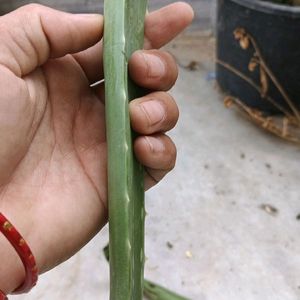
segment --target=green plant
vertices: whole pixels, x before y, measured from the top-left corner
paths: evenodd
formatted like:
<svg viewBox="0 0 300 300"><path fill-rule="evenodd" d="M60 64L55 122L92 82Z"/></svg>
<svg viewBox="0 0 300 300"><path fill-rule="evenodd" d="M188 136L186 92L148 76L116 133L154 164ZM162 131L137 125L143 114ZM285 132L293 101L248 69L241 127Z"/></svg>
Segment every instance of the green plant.
<svg viewBox="0 0 300 300"><path fill-rule="evenodd" d="M143 285L143 292L145 297L149 300L190 300L177 294L163 287L156 284L145 279ZM104 255L108 262L109 260L109 245L107 245L103 250Z"/></svg>
<svg viewBox="0 0 300 300"><path fill-rule="evenodd" d="M145 280L144 285L144 294L147 299L152 300L189 300L171 291L167 290L167 289L149 281Z"/></svg>
<svg viewBox="0 0 300 300"><path fill-rule="evenodd" d="M105 18L104 47L104 61L105 83L107 137L108 147L108 187L109 209L109 247L104 248L104 253L110 264L110 300L141 300L144 294L149 300L188 300L162 287L152 283L144 279L144 222L145 218L144 199L144 175L143 168L137 161L134 156L132 143L134 135L130 127L129 110L128 105L129 101L141 96L144 92L130 80L128 72L128 60L134 51L142 48L144 40L144 20L146 12L147 0L105 0L104 13Z"/></svg>
<svg viewBox="0 0 300 300"><path fill-rule="evenodd" d="M132 141L134 133L131 131L130 124L128 106L129 101L139 96L141 92L130 80L128 74L128 61L132 53L136 50L142 48L144 39L144 20L146 12L147 0L105 0L104 60L105 80L106 106L107 139L108 143L108 186L109 208L110 256L110 300L138 300L142 299L144 277L144 220L145 216L144 203L144 179L143 168L136 160L133 153Z"/></svg>

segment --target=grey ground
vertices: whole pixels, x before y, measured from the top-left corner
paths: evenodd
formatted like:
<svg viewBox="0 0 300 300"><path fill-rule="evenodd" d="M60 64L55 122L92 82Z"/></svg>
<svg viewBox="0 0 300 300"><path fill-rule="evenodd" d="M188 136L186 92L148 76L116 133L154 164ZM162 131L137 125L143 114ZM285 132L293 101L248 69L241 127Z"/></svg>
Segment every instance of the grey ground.
<svg viewBox="0 0 300 300"><path fill-rule="evenodd" d="M222 101L224 96L219 92L213 79L214 71L213 57L215 41L209 31L193 31L183 35L168 47L180 64L180 77L178 83L172 92L177 101L181 111L181 120L172 135L178 146L178 161L176 169L157 187L147 193L147 252L146 274L147 278L161 283L194 300L300 300L300 241L299 237L300 223L297 217L300 213L299 188L300 174L298 164L300 152L298 147L285 143L255 127L234 110L225 109ZM108 239L107 227L95 239L73 258L61 266L41 277L38 287L28 296L11 297L11 299L51 300L55 299L74 300L108 299L108 267L101 252ZM262 205L270 205L277 209L277 213L271 213L266 209L262 209ZM194 61L195 71L185 67Z"/></svg>

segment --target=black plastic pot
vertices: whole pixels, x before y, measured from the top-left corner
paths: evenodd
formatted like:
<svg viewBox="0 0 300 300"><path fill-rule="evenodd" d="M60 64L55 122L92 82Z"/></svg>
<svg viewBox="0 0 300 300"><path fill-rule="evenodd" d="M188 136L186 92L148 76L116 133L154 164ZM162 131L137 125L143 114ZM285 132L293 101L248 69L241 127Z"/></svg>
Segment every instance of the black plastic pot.
<svg viewBox="0 0 300 300"><path fill-rule="evenodd" d="M243 50L240 46L239 42L235 39L233 33L236 28L243 28L254 37L267 64L295 104L300 108L300 7L294 7L255 0L218 0L217 45L217 58L222 61L230 65L252 79L259 85L259 71L251 72L248 69L248 65L253 53L253 49ZM266 112L276 113L278 110L264 99L262 99L261 94L252 87L244 80L219 64L217 64L217 80L222 89L229 94L238 98L249 106L259 109ZM268 94L283 106L287 107L283 98L274 84L270 83Z"/></svg>

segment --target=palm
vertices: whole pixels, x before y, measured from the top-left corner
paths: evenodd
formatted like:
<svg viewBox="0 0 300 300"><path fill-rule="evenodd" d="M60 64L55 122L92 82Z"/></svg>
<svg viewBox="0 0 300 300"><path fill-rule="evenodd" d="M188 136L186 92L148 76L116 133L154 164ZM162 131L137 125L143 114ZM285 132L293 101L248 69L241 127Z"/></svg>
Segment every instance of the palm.
<svg viewBox="0 0 300 300"><path fill-rule="evenodd" d="M70 249L79 248L86 240L75 246L71 241L73 235L79 235L88 229L90 233L89 239L101 226L101 216L104 212L103 208L106 204L106 149L105 138L104 105L89 87L89 83L80 67L71 55L65 58L48 62L42 69L37 70L25 78L26 85L30 91L31 97L25 94L14 103L14 111L18 116L17 130L20 134L13 137L15 144L23 144L19 141L26 139L25 146L18 150L17 155L13 152L9 165L15 165L6 173L7 177L2 179L2 189L1 196L4 202L9 204L9 208L13 211L22 211L24 221L30 217L33 221L33 226L38 223L41 231L53 245L64 242L69 237ZM26 113L31 101L33 110L30 114ZM56 246L52 251L59 251ZM24 82L17 81L22 86ZM100 222L94 222L96 217ZM16 99L20 95L13 95ZM59 235L60 230L63 234Z"/></svg>

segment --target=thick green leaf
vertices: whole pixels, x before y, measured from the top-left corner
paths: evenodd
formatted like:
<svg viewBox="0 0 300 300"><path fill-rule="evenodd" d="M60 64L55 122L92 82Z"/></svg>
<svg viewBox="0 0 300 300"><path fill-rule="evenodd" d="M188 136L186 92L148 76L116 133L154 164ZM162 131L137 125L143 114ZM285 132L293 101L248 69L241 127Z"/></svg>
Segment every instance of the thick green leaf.
<svg viewBox="0 0 300 300"><path fill-rule="evenodd" d="M148 300L190 300L188 299L183 297L163 287L146 280L145 279L144 286L144 293Z"/></svg>
<svg viewBox="0 0 300 300"><path fill-rule="evenodd" d="M163 287L156 284L145 279L144 282L144 295L147 299L152 300L190 300L173 292ZM104 255L107 261L109 261L109 245L107 245L103 250Z"/></svg>
<svg viewBox="0 0 300 300"><path fill-rule="evenodd" d="M128 74L128 61L132 53L143 46L144 34L144 20L146 12L146 0L105 0L104 15L105 19L104 44L104 59L107 133L108 149L108 181L110 245L109 249L110 263L110 280L111 284L110 295L110 300L141 300L143 291L144 269L144 221L145 217L144 202L144 177L142 166L138 164L134 156L132 142L134 133L131 132L128 105L129 101L139 96L140 90L130 80Z"/></svg>

